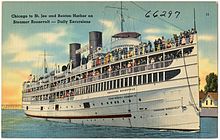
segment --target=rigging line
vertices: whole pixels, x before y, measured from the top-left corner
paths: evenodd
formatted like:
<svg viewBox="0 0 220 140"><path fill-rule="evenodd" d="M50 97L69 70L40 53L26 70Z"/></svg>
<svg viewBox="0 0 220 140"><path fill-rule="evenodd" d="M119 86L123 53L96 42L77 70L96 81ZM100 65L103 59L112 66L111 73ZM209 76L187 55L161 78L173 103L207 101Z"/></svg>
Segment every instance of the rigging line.
<svg viewBox="0 0 220 140"><path fill-rule="evenodd" d="M180 31L186 31L180 27L179 27L176 25L167 21L166 20L159 17L157 18L160 19L160 20L169 24L177 28L178 29L182 30Z"/></svg>
<svg viewBox="0 0 220 140"><path fill-rule="evenodd" d="M146 23L151 25L155 25L155 22L154 24L152 23L147 22L143 20L141 20L135 17L129 16L125 14L124 15L128 18L129 18L139 21L143 23Z"/></svg>
<svg viewBox="0 0 220 140"><path fill-rule="evenodd" d="M165 20L160 18L159 16L158 19L160 19L160 20L169 24L177 28L178 29L183 30L181 31L185 31L185 30L181 28L176 25ZM130 2L132 3L142 10L146 12L148 12L148 11L136 3L132 1Z"/></svg>
<svg viewBox="0 0 220 140"><path fill-rule="evenodd" d="M196 104L194 99L190 85L189 80L188 72L187 71L185 57L183 53L183 56L184 64L186 76L189 89L191 99L192 99L194 106L194 107L199 113L199 109Z"/></svg>

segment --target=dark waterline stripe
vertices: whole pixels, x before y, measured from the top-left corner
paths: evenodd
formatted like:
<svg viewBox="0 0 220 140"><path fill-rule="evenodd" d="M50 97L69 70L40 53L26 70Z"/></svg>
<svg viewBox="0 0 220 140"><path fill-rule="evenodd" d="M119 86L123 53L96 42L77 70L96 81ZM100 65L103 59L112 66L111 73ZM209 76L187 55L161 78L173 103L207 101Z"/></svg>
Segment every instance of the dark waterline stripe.
<svg viewBox="0 0 220 140"><path fill-rule="evenodd" d="M124 118L131 117L131 114L125 114L111 115L105 115L91 116L45 116L33 115L27 114L25 113L26 116L41 118L45 118L58 119L90 119L95 118L93 119L98 118Z"/></svg>

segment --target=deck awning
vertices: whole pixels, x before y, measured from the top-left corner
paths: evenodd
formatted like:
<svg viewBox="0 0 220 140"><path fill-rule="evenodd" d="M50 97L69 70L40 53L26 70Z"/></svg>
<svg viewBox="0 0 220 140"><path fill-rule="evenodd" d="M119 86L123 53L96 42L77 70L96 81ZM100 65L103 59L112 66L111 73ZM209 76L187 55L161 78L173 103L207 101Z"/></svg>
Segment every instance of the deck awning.
<svg viewBox="0 0 220 140"><path fill-rule="evenodd" d="M136 32L122 32L117 34L116 34L111 37L114 38L137 38L142 35Z"/></svg>

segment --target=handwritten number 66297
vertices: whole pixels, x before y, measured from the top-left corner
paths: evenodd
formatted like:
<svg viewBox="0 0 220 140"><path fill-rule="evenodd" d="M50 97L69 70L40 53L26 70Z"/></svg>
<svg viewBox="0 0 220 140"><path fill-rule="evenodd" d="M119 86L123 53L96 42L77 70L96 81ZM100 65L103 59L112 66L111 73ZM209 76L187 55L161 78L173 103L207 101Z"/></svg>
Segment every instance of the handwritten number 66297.
<svg viewBox="0 0 220 140"><path fill-rule="evenodd" d="M150 10L145 14L146 19L147 18L150 18L151 16L155 18L159 16L161 17L165 17L170 18L173 14L177 19L180 14L180 12L178 11L173 12L172 10L169 11L165 11L165 10L161 12L158 10L157 10L153 12Z"/></svg>

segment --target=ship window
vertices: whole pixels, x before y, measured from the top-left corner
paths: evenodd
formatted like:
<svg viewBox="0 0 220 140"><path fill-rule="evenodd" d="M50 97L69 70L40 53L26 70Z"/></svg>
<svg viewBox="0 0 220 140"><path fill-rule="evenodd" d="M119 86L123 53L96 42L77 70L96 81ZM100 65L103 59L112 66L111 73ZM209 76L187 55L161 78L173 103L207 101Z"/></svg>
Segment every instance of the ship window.
<svg viewBox="0 0 220 140"><path fill-rule="evenodd" d="M43 106L41 106L40 110L42 111L43 110Z"/></svg>
<svg viewBox="0 0 220 140"><path fill-rule="evenodd" d="M136 76L133 76L133 84L135 87L136 83Z"/></svg>
<svg viewBox="0 0 220 140"><path fill-rule="evenodd" d="M55 105L55 110L58 111L59 109L59 105Z"/></svg>
<svg viewBox="0 0 220 140"><path fill-rule="evenodd" d="M125 78L125 87L129 86L128 85L128 78Z"/></svg>
<svg viewBox="0 0 220 140"><path fill-rule="evenodd" d="M129 86L132 86L132 77L129 77Z"/></svg>
<svg viewBox="0 0 220 140"><path fill-rule="evenodd" d="M157 82L157 73L153 73L153 82Z"/></svg>
<svg viewBox="0 0 220 140"><path fill-rule="evenodd" d="M114 80L113 83L113 89L117 88L116 87L116 80Z"/></svg>
<svg viewBox="0 0 220 140"><path fill-rule="evenodd" d="M163 72L159 72L159 81L163 81Z"/></svg>
<svg viewBox="0 0 220 140"><path fill-rule="evenodd" d="M93 84L95 85L95 89L94 92L97 92L97 84Z"/></svg>
<svg viewBox="0 0 220 140"><path fill-rule="evenodd" d="M145 84L147 79L146 80L146 75L143 75L143 84Z"/></svg>
<svg viewBox="0 0 220 140"><path fill-rule="evenodd" d="M106 90L106 82L104 82L104 90Z"/></svg>
<svg viewBox="0 0 220 140"><path fill-rule="evenodd" d="M123 102L124 103L125 103L124 99Z"/></svg>
<svg viewBox="0 0 220 140"><path fill-rule="evenodd" d="M139 75L138 78L138 85L142 84L141 83L141 75Z"/></svg>
<svg viewBox="0 0 220 140"><path fill-rule="evenodd" d="M168 80L176 76L180 73L180 69L176 69L178 70L174 70L166 71L165 74L165 80Z"/></svg>
<svg viewBox="0 0 220 140"><path fill-rule="evenodd" d="M90 108L90 103L88 102L84 102L86 103L83 103L84 108Z"/></svg>
<svg viewBox="0 0 220 140"><path fill-rule="evenodd" d="M194 48L195 47L190 47L188 48L184 48L183 50L184 56L186 56L192 53L192 52Z"/></svg>
<svg viewBox="0 0 220 140"><path fill-rule="evenodd" d="M103 91L103 81L101 84L101 91Z"/></svg>
<svg viewBox="0 0 220 140"><path fill-rule="evenodd" d="M112 89L112 81L110 81L110 89Z"/></svg>
<svg viewBox="0 0 220 140"><path fill-rule="evenodd" d="M116 101L113 102L116 104Z"/></svg>
<svg viewBox="0 0 220 140"><path fill-rule="evenodd" d="M108 101L107 104L109 104Z"/></svg>
<svg viewBox="0 0 220 140"><path fill-rule="evenodd" d="M100 104L103 105L103 103Z"/></svg>
<svg viewBox="0 0 220 140"><path fill-rule="evenodd" d="M105 89L109 90L109 81L108 80L106 85L108 87Z"/></svg>
<svg viewBox="0 0 220 140"><path fill-rule="evenodd" d="M152 74L148 74L148 83L152 83Z"/></svg>
<svg viewBox="0 0 220 140"><path fill-rule="evenodd" d="M129 101L130 102L131 102L130 98Z"/></svg>
<svg viewBox="0 0 220 140"><path fill-rule="evenodd" d="M120 79L117 79L117 88L120 88Z"/></svg>
<svg viewBox="0 0 220 140"><path fill-rule="evenodd" d="M123 83L124 79L122 77L121 82L121 87L124 87L124 81Z"/></svg>
<svg viewBox="0 0 220 140"><path fill-rule="evenodd" d="M95 92L95 84L93 84L93 92Z"/></svg>
<svg viewBox="0 0 220 140"><path fill-rule="evenodd" d="M26 106L26 110L28 110L28 106Z"/></svg>

